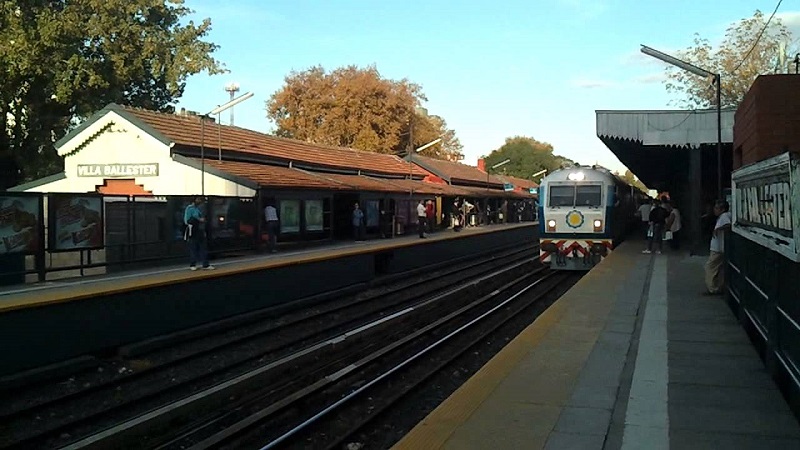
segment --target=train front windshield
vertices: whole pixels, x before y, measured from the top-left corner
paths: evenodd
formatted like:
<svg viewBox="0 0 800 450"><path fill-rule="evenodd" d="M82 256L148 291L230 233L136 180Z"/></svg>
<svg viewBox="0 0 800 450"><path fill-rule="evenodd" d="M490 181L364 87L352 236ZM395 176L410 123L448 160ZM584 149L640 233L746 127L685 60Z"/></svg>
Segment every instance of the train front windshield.
<svg viewBox="0 0 800 450"><path fill-rule="evenodd" d="M554 207L572 207L576 206L593 207L600 207L602 204L602 185L581 185L577 186L561 185L550 185L549 206Z"/></svg>
<svg viewBox="0 0 800 450"><path fill-rule="evenodd" d="M553 185L549 188L550 190L549 203L551 207L557 207L564 206L569 207L574 206L575 192L575 186Z"/></svg>
<svg viewBox="0 0 800 450"><path fill-rule="evenodd" d="M577 187L575 206L600 207L602 203L602 186L598 185L583 185Z"/></svg>

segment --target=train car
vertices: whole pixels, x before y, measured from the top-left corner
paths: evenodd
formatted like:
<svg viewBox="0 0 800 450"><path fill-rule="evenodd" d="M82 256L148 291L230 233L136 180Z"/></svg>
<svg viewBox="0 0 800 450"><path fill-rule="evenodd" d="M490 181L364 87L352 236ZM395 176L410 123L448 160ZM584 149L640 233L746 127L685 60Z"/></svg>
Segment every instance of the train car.
<svg viewBox="0 0 800 450"><path fill-rule="evenodd" d="M606 169L598 166L576 166L555 171L543 178L539 188L540 260L554 269L584 271L589 270L606 257L636 224L635 212L646 195Z"/></svg>

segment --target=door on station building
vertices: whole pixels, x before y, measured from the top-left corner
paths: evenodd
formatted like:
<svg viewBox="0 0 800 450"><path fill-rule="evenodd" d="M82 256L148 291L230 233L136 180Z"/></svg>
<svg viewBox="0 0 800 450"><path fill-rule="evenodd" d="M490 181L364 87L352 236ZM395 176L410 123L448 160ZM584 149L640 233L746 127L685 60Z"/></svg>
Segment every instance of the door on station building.
<svg viewBox="0 0 800 450"><path fill-rule="evenodd" d="M355 193L343 193L341 194L335 194L333 200L333 215L334 219L333 226L333 233L334 239L353 239L352 214L354 204L359 201L359 195ZM365 205L359 204L360 208L365 211Z"/></svg>

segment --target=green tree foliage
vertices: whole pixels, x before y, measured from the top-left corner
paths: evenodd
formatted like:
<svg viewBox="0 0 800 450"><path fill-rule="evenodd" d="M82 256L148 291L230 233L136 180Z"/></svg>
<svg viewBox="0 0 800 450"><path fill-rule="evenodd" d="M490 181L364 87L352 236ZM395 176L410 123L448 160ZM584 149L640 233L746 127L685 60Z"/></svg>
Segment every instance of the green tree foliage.
<svg viewBox="0 0 800 450"><path fill-rule="evenodd" d="M203 71L213 74L224 72L222 65L211 56L218 46L202 40L210 29L210 21L181 23L192 11L184 6L182 0L73 0L31 1L0 0L0 131L0 166L5 169L0 176L0 188L56 172L62 164L53 147L54 141L64 135L76 120L87 117L111 101L161 111L172 111L174 102L182 95L187 77Z"/></svg>
<svg viewBox="0 0 800 450"><path fill-rule="evenodd" d="M529 180L533 174L545 169L549 172L574 164L573 160L554 154L552 145L529 137L516 136L507 139L504 145L484 157L486 166L490 173L502 173ZM510 158L510 162L496 169L489 169L494 165L505 160Z"/></svg>
<svg viewBox="0 0 800 450"><path fill-rule="evenodd" d="M385 153L400 153L406 151L412 134L415 149L441 136L443 143L421 151L423 155L444 159L458 157L462 147L453 130L448 129L445 121L440 117L426 114L419 106L426 99L420 86L405 79L397 81L383 78L374 65L362 69L352 65L328 72L319 66L300 72L291 72L285 79L285 85L273 95L267 103L267 116L277 124L276 135L321 144Z"/></svg>
<svg viewBox="0 0 800 450"><path fill-rule="evenodd" d="M677 57L710 72L721 74L721 103L723 107L736 107L742 100L757 76L775 72L778 65L779 49L781 44L790 42L791 34L778 18L774 17L764 30L767 19L762 12L756 11L753 17L744 19L728 28L724 38L718 48L714 49L708 39L695 35L694 43L690 48L678 53ZM691 108L705 108L716 106L716 90L708 79L695 75L673 66L667 66L666 71L667 77L665 85L668 92L679 95L681 99L677 102L679 106ZM758 38L763 29L764 33ZM752 47L753 51L747 56Z"/></svg>

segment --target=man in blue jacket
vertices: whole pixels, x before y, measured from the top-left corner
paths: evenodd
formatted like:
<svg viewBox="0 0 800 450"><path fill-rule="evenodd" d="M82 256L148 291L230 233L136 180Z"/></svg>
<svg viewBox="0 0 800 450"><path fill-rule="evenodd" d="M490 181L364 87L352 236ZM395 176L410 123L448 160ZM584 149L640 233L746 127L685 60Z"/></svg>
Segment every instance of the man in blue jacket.
<svg viewBox="0 0 800 450"><path fill-rule="evenodd" d="M189 248L190 260L190 270L197 270L196 262L201 261L205 270L213 270L215 267L209 264L205 229L206 220L200 207L203 203L203 197L196 197L193 203L189 204L186 208L184 215L184 222L186 226L184 237Z"/></svg>

